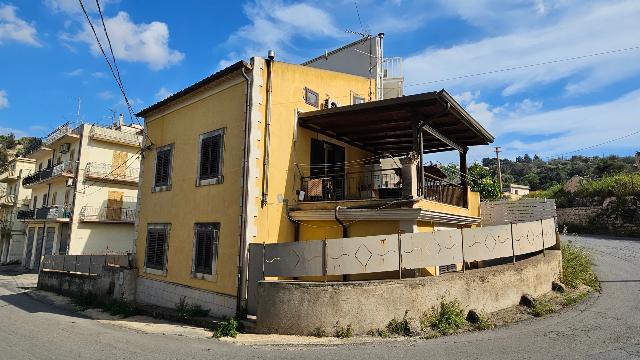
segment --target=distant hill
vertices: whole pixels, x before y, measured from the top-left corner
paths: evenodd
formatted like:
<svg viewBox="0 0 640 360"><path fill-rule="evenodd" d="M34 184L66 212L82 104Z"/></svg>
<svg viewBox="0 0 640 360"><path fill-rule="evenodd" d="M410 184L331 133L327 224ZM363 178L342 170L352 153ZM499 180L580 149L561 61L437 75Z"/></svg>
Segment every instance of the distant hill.
<svg viewBox="0 0 640 360"><path fill-rule="evenodd" d="M631 156L623 157L617 156L597 157L590 157L577 155L566 159L556 159L545 161L535 154L532 158L527 153L523 156L518 156L515 161L507 159L501 159L501 170L504 187L512 183L527 185L533 190L544 190L558 184L563 184L572 177L576 175L589 179L598 179L608 175L623 173L629 173L637 171L635 164L635 157ZM496 158L483 158L482 165L492 170L495 176L496 166Z"/></svg>
<svg viewBox="0 0 640 360"><path fill-rule="evenodd" d="M34 137L23 137L17 140L13 133L5 135L0 135L0 170L4 169L8 162L9 162L16 157L28 154L40 147L42 143L42 139Z"/></svg>

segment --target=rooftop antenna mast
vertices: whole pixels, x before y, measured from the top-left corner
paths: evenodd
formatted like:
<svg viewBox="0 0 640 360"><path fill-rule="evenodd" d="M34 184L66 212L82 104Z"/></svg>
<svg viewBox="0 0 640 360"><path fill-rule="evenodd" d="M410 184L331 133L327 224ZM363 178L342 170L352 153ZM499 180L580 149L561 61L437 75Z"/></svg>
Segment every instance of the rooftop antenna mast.
<svg viewBox="0 0 640 360"><path fill-rule="evenodd" d="M77 99L77 119L76 117L77 124L80 124L81 108L81 99L79 96Z"/></svg>

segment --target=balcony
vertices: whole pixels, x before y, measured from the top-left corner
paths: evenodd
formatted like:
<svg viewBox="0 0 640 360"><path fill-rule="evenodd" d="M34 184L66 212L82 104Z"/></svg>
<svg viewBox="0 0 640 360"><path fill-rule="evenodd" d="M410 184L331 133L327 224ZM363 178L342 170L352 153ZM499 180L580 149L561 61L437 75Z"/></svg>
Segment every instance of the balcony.
<svg viewBox="0 0 640 360"><path fill-rule="evenodd" d="M302 178L302 191L301 195L302 201L314 202L319 201L367 200L384 199L398 199L402 197L402 181L400 168L392 168L390 169L381 169L350 172L345 174L341 174L317 176L308 176Z"/></svg>
<svg viewBox="0 0 640 360"><path fill-rule="evenodd" d="M0 174L0 182L5 182L9 180L17 180L18 176L18 172L14 169L10 169Z"/></svg>
<svg viewBox="0 0 640 360"><path fill-rule="evenodd" d="M140 168L129 168L124 165L120 166L111 164L104 163L90 162L85 166L85 178L90 179L98 179L105 182L132 184L138 184Z"/></svg>
<svg viewBox="0 0 640 360"><path fill-rule="evenodd" d="M87 222L124 223L135 223L136 217L136 208L112 207L85 206L81 209L80 216L80 221Z"/></svg>
<svg viewBox="0 0 640 360"><path fill-rule="evenodd" d="M0 205L3 206L14 206L16 203L16 195L8 194L0 194Z"/></svg>
<svg viewBox="0 0 640 360"><path fill-rule="evenodd" d="M43 141L43 147L48 147L65 136L70 135L75 137L79 137L81 130L81 126L74 129L70 123L66 122L57 128L46 137Z"/></svg>
<svg viewBox="0 0 640 360"><path fill-rule="evenodd" d="M52 178L60 176L73 177L75 173L77 166L76 162L65 161L55 166L43 169L25 177L22 181L22 185L25 187L36 184L44 182Z"/></svg>
<svg viewBox="0 0 640 360"><path fill-rule="evenodd" d="M33 210L22 210L18 211L17 216L17 220L68 220L71 216L71 212L68 206L52 206L50 207L44 207Z"/></svg>
<svg viewBox="0 0 640 360"><path fill-rule="evenodd" d="M142 136L133 133L101 127L93 125L89 133L89 138L114 143L127 145L134 146L140 146L142 140Z"/></svg>

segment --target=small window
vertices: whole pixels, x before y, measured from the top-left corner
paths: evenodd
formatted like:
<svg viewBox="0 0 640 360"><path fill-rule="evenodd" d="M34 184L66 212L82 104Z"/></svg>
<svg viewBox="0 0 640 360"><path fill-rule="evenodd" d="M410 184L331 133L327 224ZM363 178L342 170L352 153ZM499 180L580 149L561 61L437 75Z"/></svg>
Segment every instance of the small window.
<svg viewBox="0 0 640 360"><path fill-rule="evenodd" d="M219 223L201 223L195 224L193 272L195 276L201 276L212 275L216 273L216 268L218 244Z"/></svg>
<svg viewBox="0 0 640 360"><path fill-rule="evenodd" d="M145 268L162 272L163 274L166 270L166 254L170 224L149 224L147 231L146 255L145 262Z"/></svg>
<svg viewBox="0 0 640 360"><path fill-rule="evenodd" d="M171 183L172 161L172 145L168 145L157 149L156 154L156 165L155 172L154 191L165 191L170 190Z"/></svg>
<svg viewBox="0 0 640 360"><path fill-rule="evenodd" d="M305 87L305 100L306 104L308 104L317 108L319 107L319 97L318 93L310 89Z"/></svg>
<svg viewBox="0 0 640 360"><path fill-rule="evenodd" d="M223 139L224 129L219 129L212 132L207 133L200 136L200 158L198 172L198 180L197 185L219 184L223 182L222 169L223 147Z"/></svg>
<svg viewBox="0 0 640 360"><path fill-rule="evenodd" d="M356 94L353 94L352 99L352 104L361 104L365 102L365 98Z"/></svg>

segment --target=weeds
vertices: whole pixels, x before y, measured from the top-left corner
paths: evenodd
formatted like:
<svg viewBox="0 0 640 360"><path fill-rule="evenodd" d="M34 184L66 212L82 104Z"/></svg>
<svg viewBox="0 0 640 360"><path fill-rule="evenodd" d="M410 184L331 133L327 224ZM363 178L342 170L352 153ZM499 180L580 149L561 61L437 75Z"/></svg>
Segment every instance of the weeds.
<svg viewBox="0 0 640 360"><path fill-rule="evenodd" d="M208 316L209 310L203 309L200 305L196 304L190 304L186 301L186 297L182 297L179 302L175 304L175 309L177 313L180 318L189 319L196 317L203 317Z"/></svg>
<svg viewBox="0 0 640 360"><path fill-rule="evenodd" d="M421 316L420 323L422 330L430 328L444 335L449 335L454 333L461 329L465 326L466 322L465 316L460 304L457 300L449 301L442 300L439 307L433 307L430 312L426 312Z"/></svg>
<svg viewBox="0 0 640 360"><path fill-rule="evenodd" d="M394 318L386 325L386 331L390 334L402 336L412 336L413 334L410 323L410 319L407 318L408 310L406 310L402 319L398 320Z"/></svg>
<svg viewBox="0 0 640 360"><path fill-rule="evenodd" d="M73 303L79 311L84 311L91 308L97 308L109 313L112 316L120 315L127 317L135 315L137 311L134 303L129 302L122 298L118 299L107 297L106 299L102 299L92 292L79 292L71 298Z"/></svg>
<svg viewBox="0 0 640 360"><path fill-rule="evenodd" d="M341 326L338 320L334 328L334 336L341 339L350 338L353 336L353 332L351 324L347 324L346 326Z"/></svg>
<svg viewBox="0 0 640 360"><path fill-rule="evenodd" d="M134 316L137 312L136 308L134 304L123 299L115 299L111 298L105 301L104 301L101 307L103 310L110 313L110 315L122 315L125 317Z"/></svg>
<svg viewBox="0 0 640 360"><path fill-rule="evenodd" d="M372 329L367 332L367 335L371 336L375 336L379 337L386 338L390 337L389 331L388 333L386 329Z"/></svg>
<svg viewBox="0 0 640 360"><path fill-rule="evenodd" d="M562 252L562 282L569 287L574 289L579 287L581 285L585 285L599 291L600 289L600 285L596 276L592 269L592 263L588 253L583 249L573 245L571 242L563 244L561 248Z"/></svg>
<svg viewBox="0 0 640 360"><path fill-rule="evenodd" d="M565 306L570 306L578 303L584 300L589 294L589 292L580 292L580 293L572 295L568 295L564 296L563 300Z"/></svg>
<svg viewBox="0 0 640 360"><path fill-rule="evenodd" d="M539 317L553 313L556 311L555 307L550 302L542 300L543 299L538 299L535 303L534 307L531 310L531 314L535 317Z"/></svg>
<svg viewBox="0 0 640 360"><path fill-rule="evenodd" d="M473 324L473 328L478 331L487 330L492 328L496 326L495 325L488 317L484 316L480 316L477 321L477 322Z"/></svg>
<svg viewBox="0 0 640 360"><path fill-rule="evenodd" d="M78 310L84 311L90 308L100 308L98 298L93 292L79 292L72 297L72 301Z"/></svg>
<svg viewBox="0 0 640 360"><path fill-rule="evenodd" d="M322 327L319 326L314 329L311 335L319 338L326 337L328 336L326 330Z"/></svg>
<svg viewBox="0 0 640 360"><path fill-rule="evenodd" d="M237 320L232 318L225 321L221 321L215 324L213 330L213 334L215 338L230 337L235 338L238 334L238 330L239 324Z"/></svg>

